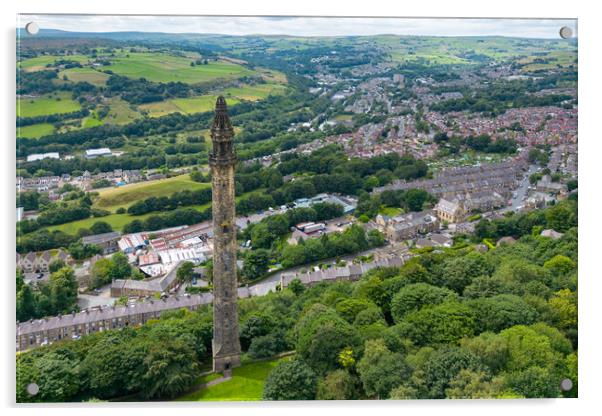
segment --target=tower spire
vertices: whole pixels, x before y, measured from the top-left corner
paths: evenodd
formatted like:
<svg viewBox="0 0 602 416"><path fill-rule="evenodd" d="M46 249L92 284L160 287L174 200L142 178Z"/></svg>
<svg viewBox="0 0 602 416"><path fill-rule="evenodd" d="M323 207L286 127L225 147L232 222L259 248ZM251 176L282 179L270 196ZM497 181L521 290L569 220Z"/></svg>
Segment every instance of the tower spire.
<svg viewBox="0 0 602 416"><path fill-rule="evenodd" d="M215 114L211 130L214 131L233 131L232 127L228 113L227 103L224 97L220 95L217 99L215 109Z"/></svg>
<svg viewBox="0 0 602 416"><path fill-rule="evenodd" d="M211 166L216 165L234 165L236 162L236 156L233 145L233 137L234 133L228 113L227 104L225 98L220 95L217 99L215 109L215 113L210 134L211 135L213 148L209 155L209 163Z"/></svg>

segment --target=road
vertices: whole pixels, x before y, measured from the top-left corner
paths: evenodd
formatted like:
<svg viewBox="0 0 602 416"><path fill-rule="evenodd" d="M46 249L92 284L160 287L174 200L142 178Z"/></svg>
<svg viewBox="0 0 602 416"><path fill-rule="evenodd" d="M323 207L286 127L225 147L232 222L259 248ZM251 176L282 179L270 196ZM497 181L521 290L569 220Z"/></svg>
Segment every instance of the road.
<svg viewBox="0 0 602 416"><path fill-rule="evenodd" d="M239 288L239 295L245 295L241 297L247 297L247 293L251 296L266 296L270 291L275 292L283 273L295 273L309 269L318 263L328 263L335 264L335 259L325 259L310 265L307 264L279 271L254 284L248 286L248 288L243 286ZM110 286L101 287L101 293L97 295L80 294L78 297L78 304L82 309L97 306L111 305L115 302L116 298L110 297ZM378 252L394 252L399 254L402 250L398 244L393 244L368 250L364 252L341 256L340 259L348 262L352 261L355 257L363 256ZM179 295L185 293L185 288L183 284L178 291Z"/></svg>
<svg viewBox="0 0 602 416"><path fill-rule="evenodd" d="M528 193L528 188L530 185L529 176L534 173L539 169L536 165L530 165L529 169L523 178L520 182L519 187L513 192L512 204L501 210L502 212L513 211L517 211L519 207L524 206L525 198Z"/></svg>

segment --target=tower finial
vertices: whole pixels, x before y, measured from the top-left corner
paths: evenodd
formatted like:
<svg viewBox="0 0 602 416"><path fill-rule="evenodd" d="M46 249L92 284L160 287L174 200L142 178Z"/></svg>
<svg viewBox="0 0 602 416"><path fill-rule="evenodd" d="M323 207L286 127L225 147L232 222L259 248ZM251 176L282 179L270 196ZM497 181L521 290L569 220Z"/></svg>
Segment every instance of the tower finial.
<svg viewBox="0 0 602 416"><path fill-rule="evenodd" d="M231 122L229 118L227 104L225 98L221 95L217 97L215 109L215 114L212 127L212 130L232 130Z"/></svg>

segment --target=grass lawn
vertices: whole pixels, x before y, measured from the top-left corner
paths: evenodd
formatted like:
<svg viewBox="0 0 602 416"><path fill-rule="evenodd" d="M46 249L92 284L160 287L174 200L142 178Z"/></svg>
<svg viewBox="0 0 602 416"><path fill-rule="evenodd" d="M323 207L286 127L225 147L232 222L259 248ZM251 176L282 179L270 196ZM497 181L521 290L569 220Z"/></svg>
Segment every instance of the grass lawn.
<svg viewBox="0 0 602 416"><path fill-rule="evenodd" d="M100 191L100 199L95 202L94 206L102 209L114 211L121 207L128 207L135 202L152 196L156 197L165 196L169 196L178 191L187 190L196 190L212 186L208 183L200 183L191 180L188 174L185 174L166 179L136 183L114 188L105 189ZM135 218L127 216L130 221Z"/></svg>
<svg viewBox="0 0 602 416"><path fill-rule="evenodd" d="M382 207L379 211L380 214L392 217L399 215L403 213L403 209L396 207Z"/></svg>
<svg viewBox="0 0 602 416"><path fill-rule="evenodd" d="M288 358L282 358L278 359L255 362L233 369L233 376L231 380L191 393L181 397L176 400L183 401L254 401L261 400L264 384L271 370L277 365L279 361Z"/></svg>
<svg viewBox="0 0 602 416"><path fill-rule="evenodd" d="M82 68L71 68L61 71L58 75L59 79L63 79L64 76L66 76L68 81L75 82L87 82L97 86L102 86L106 85L106 82L110 75L96 70L92 68L88 67Z"/></svg>
<svg viewBox="0 0 602 416"><path fill-rule="evenodd" d="M46 115L68 113L82 109L79 103L71 99L68 93L57 93L59 94L50 95L34 98L19 98L17 101L17 116L24 117L33 117Z"/></svg>
<svg viewBox="0 0 602 416"><path fill-rule="evenodd" d="M35 124L23 127L17 129L17 135L20 139L22 137L33 138L38 138L50 134L54 132L54 126L49 123L41 123L39 124Z"/></svg>
<svg viewBox="0 0 602 416"><path fill-rule="evenodd" d="M121 56L111 59L111 65L107 68L117 74L134 78L145 78L150 81L159 82L180 82L192 84L220 79L233 79L254 74L255 72L240 65L228 62L219 62L211 61L206 65L199 65L191 66L190 64L194 59L189 57L177 56L161 53L129 53L129 57Z"/></svg>

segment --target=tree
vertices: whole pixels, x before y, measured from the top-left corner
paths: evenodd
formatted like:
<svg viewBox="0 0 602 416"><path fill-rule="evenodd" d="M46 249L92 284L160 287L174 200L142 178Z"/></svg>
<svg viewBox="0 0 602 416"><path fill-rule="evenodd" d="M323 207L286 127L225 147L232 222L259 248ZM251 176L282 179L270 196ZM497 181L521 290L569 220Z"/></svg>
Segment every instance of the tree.
<svg viewBox="0 0 602 416"><path fill-rule="evenodd" d="M329 371L336 369L338 365L338 354L346 347L356 348L361 341L355 329L332 309L320 304L314 304L302 315L295 327L297 338L296 350L306 363L310 365L318 374L325 374Z"/></svg>
<svg viewBox="0 0 602 416"><path fill-rule="evenodd" d="M254 280L264 275L268 271L269 259L269 252L264 249L257 249L247 253L244 259L242 272L249 280Z"/></svg>
<svg viewBox="0 0 602 416"><path fill-rule="evenodd" d="M18 293L21 289L25 283L24 281L23 272L20 268L17 268L16 271L16 292Z"/></svg>
<svg viewBox="0 0 602 416"><path fill-rule="evenodd" d="M31 287L27 284L23 284L20 290L18 291L16 299L16 316L18 321L23 322L38 316L37 307L35 295Z"/></svg>
<svg viewBox="0 0 602 416"><path fill-rule="evenodd" d="M179 339L164 338L159 342L153 342L143 363L145 371L142 377L142 394L146 399L157 398L165 398L170 399L175 397L190 388L198 376L198 365L195 359L194 351L186 343Z"/></svg>
<svg viewBox="0 0 602 416"><path fill-rule="evenodd" d="M560 379L552 375L548 369L536 366L532 366L522 371L516 371L508 373L507 378L508 385L517 393L527 398L555 398L560 396Z"/></svg>
<svg viewBox="0 0 602 416"><path fill-rule="evenodd" d="M141 378L144 370L143 361L146 355L147 344L141 339L133 338L132 330L104 332L105 336L96 343L90 347L80 366L80 373L83 379L87 380L88 388L94 396L103 399L107 399L139 390Z"/></svg>
<svg viewBox="0 0 602 416"><path fill-rule="evenodd" d="M276 324L272 316L268 314L259 312L254 312L250 314L241 322L239 330L241 346L243 350L247 350L251 344L253 339L259 337L267 335L274 330Z"/></svg>
<svg viewBox="0 0 602 416"><path fill-rule="evenodd" d="M522 324L528 325L533 323L537 319L539 315L535 308L527 303L520 296L506 294L502 294L487 298L478 298L467 303L475 311L476 323L476 333L487 331L498 332L504 329L515 325Z"/></svg>
<svg viewBox="0 0 602 416"><path fill-rule="evenodd" d="M410 375L410 369L400 354L391 352L386 346L384 340L380 339L366 341L364 355L357 365L357 370L365 391L368 396L374 396L381 399L385 399L389 397L390 391Z"/></svg>
<svg viewBox="0 0 602 416"><path fill-rule="evenodd" d="M267 223L258 223L252 227L251 232L251 240L253 248L270 248L272 243L278 236L272 233L269 229Z"/></svg>
<svg viewBox="0 0 602 416"><path fill-rule="evenodd" d="M363 310L376 306L374 303L366 299L361 299L349 298L341 301L337 303L335 308L338 314L346 320L347 322L352 323L354 322L357 315Z"/></svg>
<svg viewBox="0 0 602 416"><path fill-rule="evenodd" d="M402 321L408 328L410 337L417 345L438 344L446 344L453 343L464 337L469 337L473 335L475 328L475 320L474 313L468 306L455 302L445 302L438 305L429 305L424 307L418 311L408 313Z"/></svg>
<svg viewBox="0 0 602 416"><path fill-rule="evenodd" d="M562 289L554 294L548 301L552 314L552 320L559 328L564 329L577 328L578 311L577 306L577 292L573 292L568 289Z"/></svg>
<svg viewBox="0 0 602 416"><path fill-rule="evenodd" d="M101 258L96 261L92 266L90 270L90 275L89 288L92 289L100 287L110 282L111 282L111 270L112 264L110 259L106 258Z"/></svg>
<svg viewBox="0 0 602 416"><path fill-rule="evenodd" d="M565 201L565 202L557 204L554 207L547 209L545 215L548 227L560 232L565 232L570 228L577 225L576 211L575 213L570 201Z"/></svg>
<svg viewBox="0 0 602 416"><path fill-rule="evenodd" d="M505 338L508 345L508 361L506 365L506 370L513 372L522 371L531 367L539 367L544 368L553 367L560 358L560 354L552 349L552 346L548 337L527 326L521 325L517 325L502 331L500 335Z"/></svg>
<svg viewBox="0 0 602 416"><path fill-rule="evenodd" d="M504 391L504 382L501 377L493 378L484 371L476 371L463 369L450 381L449 386L446 390L446 397L452 399L479 399L496 398Z"/></svg>
<svg viewBox="0 0 602 416"><path fill-rule="evenodd" d="M493 269L488 263L483 255L474 251L464 256L448 258L443 263L440 268L441 279L445 286L455 291L459 294L462 294L466 286L470 284L474 278L485 275L489 275Z"/></svg>
<svg viewBox="0 0 602 416"><path fill-rule="evenodd" d="M32 400L43 402L63 402L67 401L76 394L79 388L79 383L77 375L77 361L73 361L66 356L60 355L55 352L51 352L35 360L34 364L36 377L25 380L25 386L29 383L34 382L39 386L39 392Z"/></svg>
<svg viewBox="0 0 602 416"><path fill-rule="evenodd" d="M305 291L305 287L299 278L295 278L288 284L287 288L291 290L295 295L295 296L299 296Z"/></svg>
<svg viewBox="0 0 602 416"><path fill-rule="evenodd" d="M429 305L438 304L447 301L457 300L458 296L452 291L448 289L436 287L425 283L414 283L406 286L400 289L398 293L394 295L391 301L391 315L396 323L401 322L407 313L412 311L416 311L420 309L425 305Z"/></svg>
<svg viewBox="0 0 602 416"><path fill-rule="evenodd" d="M56 259L52 261L51 261L48 267L50 273L53 273L57 271L66 266L66 263L61 259Z"/></svg>
<svg viewBox="0 0 602 416"><path fill-rule="evenodd" d="M123 252L118 252L113 254L111 258L111 265L109 269L109 272L111 279L124 279L129 277L132 272L132 268L129 263L127 256Z"/></svg>
<svg viewBox="0 0 602 416"><path fill-rule="evenodd" d="M249 347L248 352L249 356L254 359L266 358L271 357L286 349L287 345L284 339L284 334L280 331L253 338Z"/></svg>
<svg viewBox="0 0 602 416"><path fill-rule="evenodd" d="M96 245L91 244L89 245L84 245L80 242L75 242L69 245L68 250L72 257L76 260L82 260L93 256L97 254L102 254L102 248Z"/></svg>
<svg viewBox="0 0 602 416"><path fill-rule="evenodd" d="M414 211L421 211L423 207L424 203L430 199L429 193L423 190L417 189L410 189L404 194L404 199L405 203L409 209L409 210Z"/></svg>
<svg viewBox="0 0 602 416"><path fill-rule="evenodd" d="M473 338L466 338L461 341L461 346L469 351L479 358L483 364L484 364L496 374L504 368L509 358L507 339L500 335L489 332L484 332Z"/></svg>
<svg viewBox="0 0 602 416"><path fill-rule="evenodd" d="M70 267L65 267L50 275L50 301L54 310L58 313L70 313L76 305L77 301L77 292L78 286L74 272Z"/></svg>
<svg viewBox="0 0 602 416"><path fill-rule="evenodd" d="M383 234L378 230L374 229L371 230L366 233L366 238L370 247L378 247L383 246L385 242L385 238Z"/></svg>
<svg viewBox="0 0 602 416"><path fill-rule="evenodd" d="M482 366L478 358L469 351L460 347L449 345L441 348L433 352L424 366L424 382L428 392L429 398L444 398L446 389L450 386L451 381L463 370L482 371Z"/></svg>
<svg viewBox="0 0 602 416"><path fill-rule="evenodd" d="M544 263L543 267L551 272L554 276L562 276L567 274L573 271L576 267L576 263L568 257L559 254L548 260Z"/></svg>
<svg viewBox="0 0 602 416"><path fill-rule="evenodd" d="M280 362L270 373L265 383L262 398L264 400L312 400L315 398L317 389L317 381L316 376L312 369L300 359L294 359Z"/></svg>
<svg viewBox="0 0 602 416"><path fill-rule="evenodd" d="M90 228L93 234L99 234L108 233L113 231L111 225L106 222L102 221L96 221Z"/></svg>
<svg viewBox="0 0 602 416"><path fill-rule="evenodd" d="M318 380L316 400L353 400L358 398L358 383L357 378L353 376L348 372L344 370L335 370L335 371L328 373L324 379Z"/></svg>
<svg viewBox="0 0 602 416"><path fill-rule="evenodd" d="M177 270L176 275L178 282L183 283L190 283L192 280L193 275L194 263L187 261L186 261L181 264Z"/></svg>

